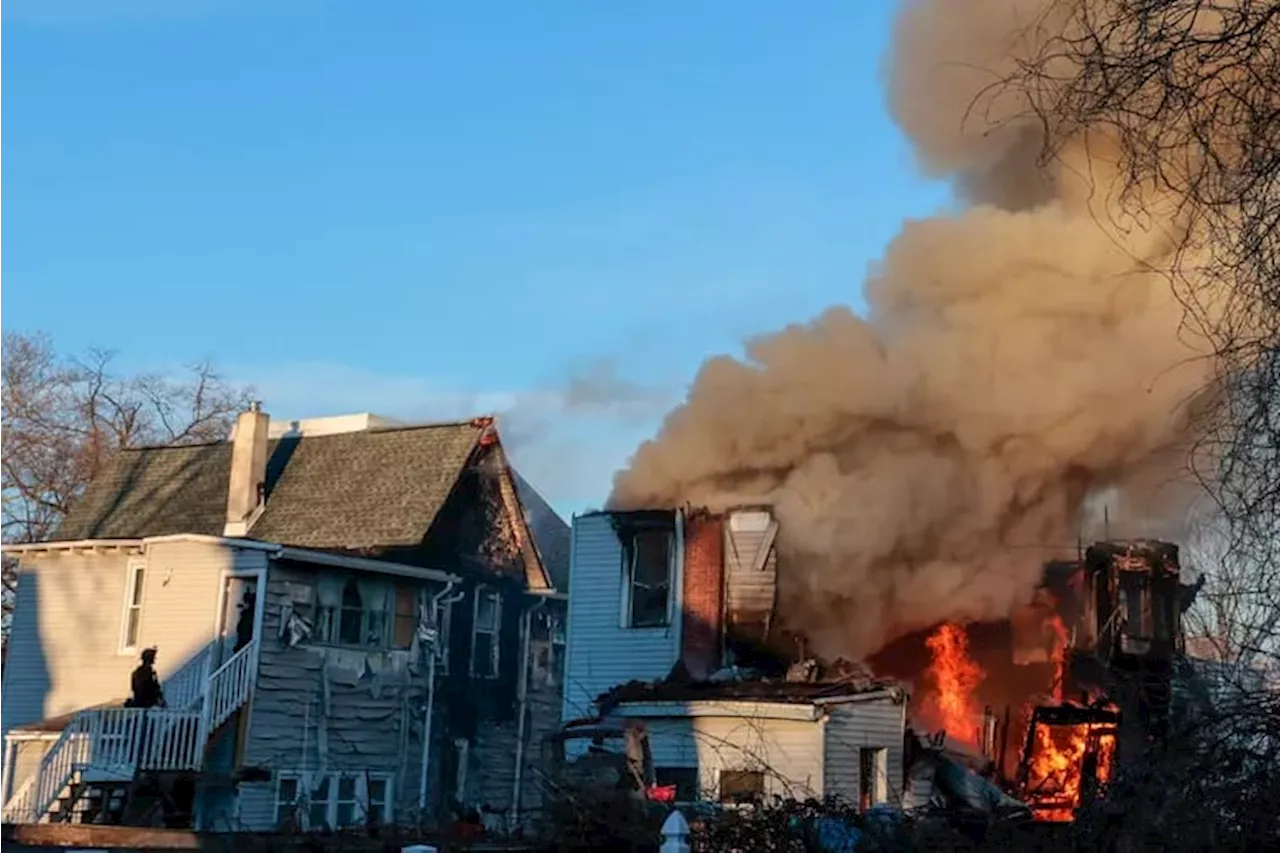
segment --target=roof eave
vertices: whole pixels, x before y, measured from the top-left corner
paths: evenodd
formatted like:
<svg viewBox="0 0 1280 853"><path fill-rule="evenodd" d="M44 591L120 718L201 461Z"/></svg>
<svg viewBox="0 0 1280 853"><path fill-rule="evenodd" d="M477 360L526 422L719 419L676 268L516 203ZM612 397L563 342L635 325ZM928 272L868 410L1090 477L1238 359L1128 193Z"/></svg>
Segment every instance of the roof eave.
<svg viewBox="0 0 1280 853"><path fill-rule="evenodd" d="M381 560L285 546L276 546L277 550L271 556L275 559L284 559L357 571L447 583L456 583L462 580L460 576L443 570Z"/></svg>

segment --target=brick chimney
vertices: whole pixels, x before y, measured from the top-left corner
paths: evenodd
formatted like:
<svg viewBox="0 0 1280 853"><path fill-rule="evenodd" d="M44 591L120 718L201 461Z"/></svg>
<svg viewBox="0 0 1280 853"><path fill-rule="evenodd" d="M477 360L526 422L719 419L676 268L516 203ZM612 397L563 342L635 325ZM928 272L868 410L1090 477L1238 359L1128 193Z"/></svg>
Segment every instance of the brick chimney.
<svg viewBox="0 0 1280 853"><path fill-rule="evenodd" d="M684 528L683 623L681 642L681 661L691 677L697 680L705 679L722 666L724 586L723 561L723 522L721 517L703 513L686 516Z"/></svg>
<svg viewBox="0 0 1280 853"><path fill-rule="evenodd" d="M224 536L245 536L263 506L267 459L267 443L270 418L262 409L260 401L254 401L248 410L238 415L232 438L232 448Z"/></svg>

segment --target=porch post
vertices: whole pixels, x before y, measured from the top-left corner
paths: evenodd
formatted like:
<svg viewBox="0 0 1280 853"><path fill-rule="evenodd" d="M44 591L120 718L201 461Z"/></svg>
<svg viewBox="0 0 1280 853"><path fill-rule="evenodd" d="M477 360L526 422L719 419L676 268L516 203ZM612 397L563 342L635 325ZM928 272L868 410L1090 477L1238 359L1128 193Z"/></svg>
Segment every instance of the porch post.
<svg viewBox="0 0 1280 853"><path fill-rule="evenodd" d="M0 780L0 804L7 804L11 795L12 770L16 755L15 745L11 733L5 733L4 746L2 780Z"/></svg>

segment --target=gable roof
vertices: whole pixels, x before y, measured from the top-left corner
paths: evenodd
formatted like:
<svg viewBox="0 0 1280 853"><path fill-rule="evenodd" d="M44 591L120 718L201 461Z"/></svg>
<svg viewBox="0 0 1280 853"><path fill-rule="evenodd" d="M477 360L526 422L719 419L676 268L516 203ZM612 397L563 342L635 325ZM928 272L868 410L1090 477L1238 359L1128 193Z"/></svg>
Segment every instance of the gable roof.
<svg viewBox="0 0 1280 853"><path fill-rule="evenodd" d="M562 592L569 592L569 573L571 530L569 526L540 494L516 470L511 469L516 490L525 513L525 520L554 588Z"/></svg>
<svg viewBox="0 0 1280 853"><path fill-rule="evenodd" d="M252 538L301 548L359 550L419 545L490 426L488 418L471 421L419 426L377 428L351 432L275 439L269 441L265 507L248 532ZM77 501L59 529L56 540L129 539L185 533L221 536L224 530L232 446L229 441L210 444L130 449L118 453ZM542 515L541 532L530 530L541 553L545 535L555 543L542 557L551 577L567 573L567 552L561 571L557 527ZM569 527L555 515L565 541ZM520 498L537 495L530 487Z"/></svg>

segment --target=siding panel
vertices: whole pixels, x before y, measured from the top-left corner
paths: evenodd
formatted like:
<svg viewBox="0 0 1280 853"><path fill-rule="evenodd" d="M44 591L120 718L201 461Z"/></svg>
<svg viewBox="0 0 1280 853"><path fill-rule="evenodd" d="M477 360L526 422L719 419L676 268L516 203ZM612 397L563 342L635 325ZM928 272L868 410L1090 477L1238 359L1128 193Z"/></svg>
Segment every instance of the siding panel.
<svg viewBox="0 0 1280 853"><path fill-rule="evenodd" d="M859 800L860 750L864 748L885 748L887 752L887 778L885 788L890 803L901 803L903 776L903 748L905 725L905 705L883 699L832 705L826 728L826 788L828 794L856 804Z"/></svg>
<svg viewBox="0 0 1280 853"><path fill-rule="evenodd" d="M570 582L573 593L569 603L568 632L568 649L562 718L568 720L594 713L594 698L614 686L634 679L656 680L666 676L679 658L681 620L678 600L672 625L662 628L628 629L621 626L623 583L622 548L608 514L600 513L575 518L573 522ZM673 590L680 591L682 555L678 554L672 580Z"/></svg>
<svg viewBox="0 0 1280 853"><path fill-rule="evenodd" d="M128 559L124 552L57 552L22 557L9 660L4 672L3 711L5 729L102 703L124 700L129 694L129 675L137 663L136 653L119 653ZM260 552L233 550L214 543L168 542L149 545L147 552L139 647L158 646L157 667L162 681L181 667L213 639L222 572L234 566L237 552L250 560L263 560Z"/></svg>
<svg viewBox="0 0 1280 853"><path fill-rule="evenodd" d="M304 644L291 648L279 634L285 604L291 600L290 584L306 585L315 581L313 572L273 562L268 573L259 668L243 760L246 765L292 771L357 770L392 773L393 814L403 818L417 803L427 669L410 660L408 651L369 652ZM239 793L238 824L248 830L264 830L274 827L275 782L241 784ZM438 731L433 750L441 748ZM434 720L438 730L441 713Z"/></svg>
<svg viewBox="0 0 1280 853"><path fill-rule="evenodd" d="M697 768L703 799L718 799L720 770L764 770L766 795L794 799L823 796L823 747L822 724L818 721L805 721L770 719L759 715L737 716L726 715L688 718L659 718L646 720L655 767Z"/></svg>

